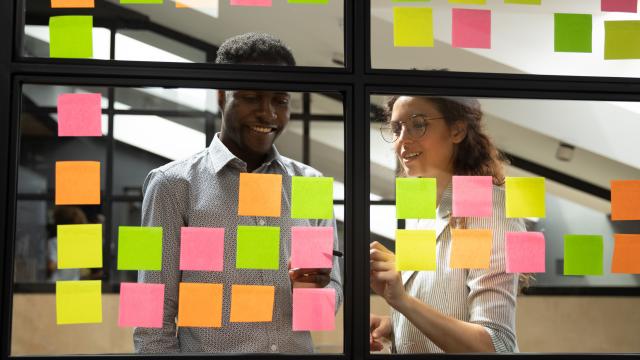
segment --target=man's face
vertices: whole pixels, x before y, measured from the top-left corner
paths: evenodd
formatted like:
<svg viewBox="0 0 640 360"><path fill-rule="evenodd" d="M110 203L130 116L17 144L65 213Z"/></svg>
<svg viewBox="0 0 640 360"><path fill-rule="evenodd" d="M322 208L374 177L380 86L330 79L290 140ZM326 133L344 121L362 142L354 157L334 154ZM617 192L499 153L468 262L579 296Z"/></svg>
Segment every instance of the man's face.
<svg viewBox="0 0 640 360"><path fill-rule="evenodd" d="M219 91L219 104L223 114L222 133L223 137L232 140L238 151L249 156L263 156L270 150L275 140L284 129L290 118L289 104L290 96L287 92L273 91L243 90L235 90L233 91Z"/></svg>

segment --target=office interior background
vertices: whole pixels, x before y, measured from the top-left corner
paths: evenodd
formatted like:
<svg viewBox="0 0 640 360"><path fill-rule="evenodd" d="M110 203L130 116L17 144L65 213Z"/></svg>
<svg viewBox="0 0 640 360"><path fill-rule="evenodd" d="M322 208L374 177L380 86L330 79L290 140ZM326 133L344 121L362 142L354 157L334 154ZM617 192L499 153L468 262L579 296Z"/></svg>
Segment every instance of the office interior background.
<svg viewBox="0 0 640 360"><path fill-rule="evenodd" d="M150 170L206 148L221 125L215 83L209 88L76 85L35 81L23 84L20 97L17 197L15 222L11 340L11 355L107 354L133 352L132 329L117 327L119 282L136 280L136 272L116 270L117 226L140 224L143 179ZM640 179L640 159L637 144L640 127L640 103L636 101L581 100L568 93L566 99L537 97L479 96L488 133L510 162L506 167L508 176L545 176L547 217L526 219L527 230L544 232L547 246L546 270L521 291L517 304L517 332L520 351L536 353L581 352L612 353L640 352L640 319L639 304L640 275L610 274L613 233L640 233L640 221L613 222L610 217L610 181L616 179ZM603 22L609 20L639 20L640 14L601 13L598 0L543 1L542 6L515 6L489 0L484 8L493 10L492 49L463 49L451 47L451 8L458 6L439 0L424 4L372 0L370 9L371 43L371 67L379 69L490 73L519 75L627 78L636 82L640 73L640 60L603 61ZM113 0L96 0L96 8L79 10L51 9L49 1L27 0L18 2L24 23L20 52L26 58L49 58L49 16L68 14L93 14L93 59L120 61L151 61L187 64L213 62L217 48L227 37L250 31L266 32L281 38L293 51L299 66L342 68L345 64L345 3L333 0L322 6L298 6L275 0L271 8L231 7L227 0L211 1L210 7L177 9L171 0L159 5L125 5ZM48 241L55 236L54 171L55 160L101 160L102 204L81 207L89 223L104 223L104 267L98 270L61 274L48 268ZM291 91L291 123L275 144L283 155L308 164L334 179L334 209L341 239L344 243L345 173L345 99L340 92L313 91L309 92ZM393 248L394 231L406 225L395 218L395 178L399 167L391 147L380 135L386 92L377 92L370 97L370 233L361 235ZM63 277L103 280L103 324L61 327L55 323L55 280ZM56 104L58 94L94 92L102 93L103 138L58 138ZM563 235L572 233L601 234L604 238L604 276L563 276ZM393 6L426 6L434 8L434 48L400 48L393 45ZM553 52L553 14L559 12L594 14L593 53L587 54ZM336 331L313 333L317 353L342 353L344 349L343 309L336 317ZM370 295L371 312L388 313L390 309L378 296ZM432 95L430 84L411 84L424 87L424 95Z"/></svg>

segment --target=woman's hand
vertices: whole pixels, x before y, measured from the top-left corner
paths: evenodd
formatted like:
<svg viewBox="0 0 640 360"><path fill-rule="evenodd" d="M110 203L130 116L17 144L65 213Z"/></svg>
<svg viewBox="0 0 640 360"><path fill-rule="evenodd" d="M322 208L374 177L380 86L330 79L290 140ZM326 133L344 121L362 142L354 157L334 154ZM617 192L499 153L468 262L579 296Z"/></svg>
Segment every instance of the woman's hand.
<svg viewBox="0 0 640 360"><path fill-rule="evenodd" d="M395 307L406 299L406 294L401 277L400 272L396 270L395 263L395 254L389 250L377 241L370 243L370 285L374 292L384 298L390 306Z"/></svg>
<svg viewBox="0 0 640 360"><path fill-rule="evenodd" d="M392 336L392 327L391 320L389 316L382 316L374 314L370 314L370 351L381 351L384 347L383 340L390 340Z"/></svg>

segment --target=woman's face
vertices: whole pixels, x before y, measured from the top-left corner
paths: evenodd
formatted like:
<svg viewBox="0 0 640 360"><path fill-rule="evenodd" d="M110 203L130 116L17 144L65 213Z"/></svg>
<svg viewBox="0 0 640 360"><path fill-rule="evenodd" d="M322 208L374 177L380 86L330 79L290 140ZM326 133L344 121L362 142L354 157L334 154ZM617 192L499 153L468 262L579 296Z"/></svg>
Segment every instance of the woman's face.
<svg viewBox="0 0 640 360"><path fill-rule="evenodd" d="M435 105L427 99L416 97L402 97L398 98L393 107L390 121L392 126L402 130L394 144L394 149L408 177L409 176L434 177L444 174L452 174L452 165L454 146L465 138L462 123L458 122L450 128ZM424 119L425 128L420 128L421 121L414 121L418 118ZM407 130L407 126L414 126L413 132ZM424 131L424 135L418 136Z"/></svg>

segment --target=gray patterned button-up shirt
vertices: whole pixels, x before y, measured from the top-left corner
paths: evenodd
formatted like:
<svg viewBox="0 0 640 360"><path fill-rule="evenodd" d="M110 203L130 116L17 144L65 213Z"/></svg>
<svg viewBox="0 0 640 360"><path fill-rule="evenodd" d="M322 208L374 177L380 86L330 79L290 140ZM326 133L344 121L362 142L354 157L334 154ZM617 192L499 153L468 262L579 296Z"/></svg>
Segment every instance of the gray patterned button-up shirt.
<svg viewBox="0 0 640 360"><path fill-rule="evenodd" d="M287 264L290 254L291 226L333 226L336 232L335 220L318 220L292 219L290 215L291 195L291 176L322 176L319 172L308 166L280 155L274 147L263 165L256 169L255 173L283 174L281 217L250 217L238 216L239 173L246 172L246 164L227 149L216 135L208 148L184 160L175 161L151 171L145 181L143 188L144 196L142 214L142 226L161 226L163 230L163 248L162 271L139 271L138 282L165 284L163 328L136 328L134 332L135 352L150 353L193 352L260 353L308 353L313 351L310 332L292 332L292 293ZM223 289L222 328L176 327L178 304L178 289L181 282L222 283ZM180 237L180 228L185 226L198 227L221 227L225 229L224 272L179 271ZM259 270L237 269L235 262L237 225L280 226L280 265L278 270ZM230 323L231 288L232 284L275 285L275 302L272 322L258 323ZM342 291L339 264L335 259L329 286L336 289L336 309L342 303ZM334 249L341 248L335 231Z"/></svg>

